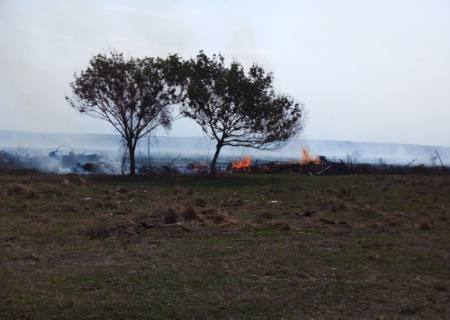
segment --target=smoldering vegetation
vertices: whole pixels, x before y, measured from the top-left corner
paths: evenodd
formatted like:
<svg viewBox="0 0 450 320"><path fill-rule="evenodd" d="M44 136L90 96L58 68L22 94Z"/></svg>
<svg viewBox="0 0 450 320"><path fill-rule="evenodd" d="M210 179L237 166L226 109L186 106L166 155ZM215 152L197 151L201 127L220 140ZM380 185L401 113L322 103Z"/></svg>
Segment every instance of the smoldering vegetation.
<svg viewBox="0 0 450 320"><path fill-rule="evenodd" d="M55 173L63 174L64 173L90 173L113 174L116 172L113 165L108 162L105 157L95 153L76 153L72 150L67 152L61 151L61 147L47 153L38 150L22 149L6 149L0 150L0 170L34 170L42 172Z"/></svg>
<svg viewBox="0 0 450 320"><path fill-rule="evenodd" d="M276 152L245 149L225 149L218 165L219 171L264 173L271 172L295 172L309 174L369 173L377 172L384 173L420 173L447 172L450 159L450 148L414 145L313 140L290 141L282 150ZM33 170L56 173L75 173L118 174L125 173L124 159L121 155L120 137L112 134L50 134L0 131L0 170ZM141 140L136 157L138 171L140 175L207 173L209 169L208 163L214 148L214 144L205 137L160 137ZM247 166L232 166L245 156L252 158L251 164ZM304 162L304 150L308 150L317 161Z"/></svg>

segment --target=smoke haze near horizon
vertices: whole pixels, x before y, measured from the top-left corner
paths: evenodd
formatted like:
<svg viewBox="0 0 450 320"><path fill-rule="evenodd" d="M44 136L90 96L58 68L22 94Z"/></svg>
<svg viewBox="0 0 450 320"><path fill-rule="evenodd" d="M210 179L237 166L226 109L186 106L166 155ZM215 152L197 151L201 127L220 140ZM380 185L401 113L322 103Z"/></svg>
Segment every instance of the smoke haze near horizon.
<svg viewBox="0 0 450 320"><path fill-rule="evenodd" d="M185 57L193 57L201 48L208 53L223 53L229 62L233 57L247 66L255 61L274 73L276 88L305 103L310 116L304 134L304 138L319 139L390 142L450 146L450 4L447 0L349 1L232 1L48 1L0 0L0 130L108 133L114 132L107 123L81 115L69 107L63 97L70 93L68 85L74 74L86 67L92 55L114 49L135 56L152 56L178 53ZM175 122L171 136L201 136L201 130L189 119Z"/></svg>

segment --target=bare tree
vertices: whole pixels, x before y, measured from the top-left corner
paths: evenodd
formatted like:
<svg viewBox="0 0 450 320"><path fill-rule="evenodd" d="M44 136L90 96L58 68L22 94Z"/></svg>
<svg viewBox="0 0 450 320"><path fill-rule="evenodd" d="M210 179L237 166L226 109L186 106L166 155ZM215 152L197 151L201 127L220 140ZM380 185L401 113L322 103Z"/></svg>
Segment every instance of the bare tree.
<svg viewBox="0 0 450 320"><path fill-rule="evenodd" d="M266 73L262 67L253 64L247 73L241 64L235 61L229 66L225 65L223 56L219 55L208 56L201 51L196 58L186 62L186 81L183 87L185 91L182 111L184 115L196 121L208 137L216 141L216 150L211 162L210 171L211 176L216 175L216 163L221 150L225 146L246 147L269 150L274 150L281 147L286 141L299 133L302 128L304 116L304 108L291 97L276 93L273 88L273 78L271 73Z"/></svg>
<svg viewBox="0 0 450 320"><path fill-rule="evenodd" d="M125 58L123 54L113 51L108 54L99 54L92 58L87 69L78 74L74 74L75 79L70 85L73 92L72 97L65 97L71 106L80 112L108 121L121 136L126 146L129 160L129 172L132 176L136 174L135 152L139 139L149 134L158 127L170 128L172 118L169 106L176 102L177 88L166 73L172 73L169 66L176 65L177 56L170 56L166 59L156 58Z"/></svg>

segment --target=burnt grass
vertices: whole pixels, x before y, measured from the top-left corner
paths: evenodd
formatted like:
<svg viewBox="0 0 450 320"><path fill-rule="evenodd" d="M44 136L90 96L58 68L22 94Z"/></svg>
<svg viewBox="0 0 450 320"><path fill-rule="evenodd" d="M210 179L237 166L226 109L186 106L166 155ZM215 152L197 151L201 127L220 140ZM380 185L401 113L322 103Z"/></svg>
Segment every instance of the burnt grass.
<svg viewBox="0 0 450 320"><path fill-rule="evenodd" d="M4 172L0 174L0 319L7 319L341 319L448 319L450 315L450 182L449 175L369 175L311 176L291 174L234 174L211 180L204 177L188 176L128 179L123 177L60 175Z"/></svg>

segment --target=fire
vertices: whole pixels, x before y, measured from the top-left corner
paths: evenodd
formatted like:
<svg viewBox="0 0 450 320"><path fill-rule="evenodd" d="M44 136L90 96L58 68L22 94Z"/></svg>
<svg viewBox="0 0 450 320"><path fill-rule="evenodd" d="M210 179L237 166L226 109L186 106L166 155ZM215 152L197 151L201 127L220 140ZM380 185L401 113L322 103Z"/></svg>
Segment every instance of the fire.
<svg viewBox="0 0 450 320"><path fill-rule="evenodd" d="M299 163L302 165L315 164L320 164L320 159L312 154L307 148L302 148L302 157Z"/></svg>
<svg viewBox="0 0 450 320"><path fill-rule="evenodd" d="M237 160L232 163L232 169L237 170L245 170L249 169L252 165L253 162L251 156L244 156L244 158L240 160Z"/></svg>

